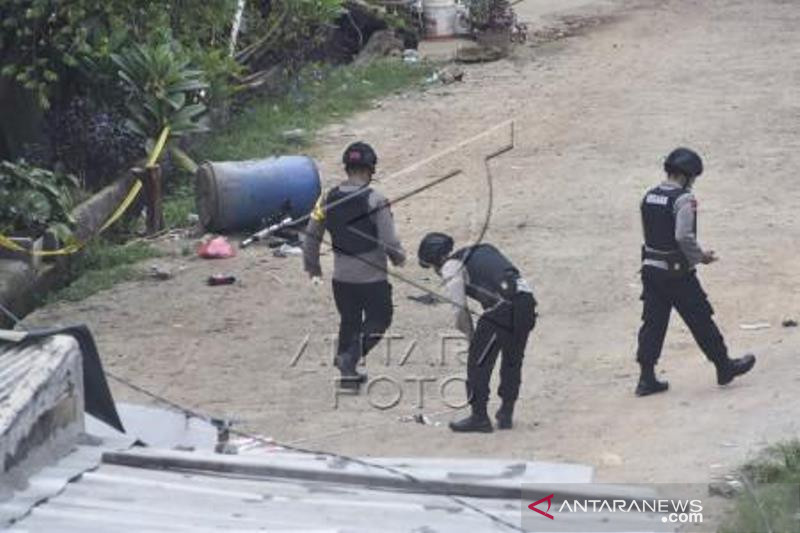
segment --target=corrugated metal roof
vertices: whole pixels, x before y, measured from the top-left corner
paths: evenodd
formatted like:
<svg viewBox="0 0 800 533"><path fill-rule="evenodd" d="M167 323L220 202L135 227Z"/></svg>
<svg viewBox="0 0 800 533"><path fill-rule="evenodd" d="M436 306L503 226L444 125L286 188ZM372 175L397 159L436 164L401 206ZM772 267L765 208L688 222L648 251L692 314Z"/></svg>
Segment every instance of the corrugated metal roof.
<svg viewBox="0 0 800 533"><path fill-rule="evenodd" d="M75 532L98 531L138 532L273 531L316 531L321 532L354 531L412 531L423 532L508 531L483 516L458 506L443 496L375 490L355 486L308 481L250 479L194 473L181 473L108 465L103 465L99 470L85 474L79 482L70 484L64 492L44 505L35 508L30 516L18 523L11 531L46 531ZM519 523L520 516L520 500L491 500L477 502L485 509L513 523Z"/></svg>
<svg viewBox="0 0 800 533"><path fill-rule="evenodd" d="M93 469L84 460L85 472L73 480L58 479L58 472L51 470L33 477L31 484L49 484L53 495L35 505L27 498L28 514L18 513L25 507L13 501L0 506L0 517L13 507L21 518L12 523L9 531L22 532L206 532L215 531L244 532L403 532L426 533L513 531L513 529L463 504L470 504L509 524L519 526L524 508L520 497L460 497L460 501L422 490L417 483L378 488L392 474L351 461L319 455L274 451L259 455L229 456L205 452L185 452L135 447L126 452L108 453L103 463ZM369 459L373 463L400 469L431 486L448 481L456 492L471 493L463 485L501 495L510 487L520 488L523 483L588 483L592 470L578 465L473 460L407 459ZM658 531L650 526L650 517L623 517L629 524L619 531ZM577 517L559 521L550 531L580 531L588 519ZM112 464L122 458L137 466ZM605 522L609 517L595 516L591 520ZM282 471L285 475L270 475L271 469ZM78 451L85 455L88 447L82 445ZM94 454L105 447L94 447Z"/></svg>
<svg viewBox="0 0 800 533"><path fill-rule="evenodd" d="M111 449L127 449L133 441L125 439L113 441L106 441L102 447L95 445L77 445L65 456L51 464L46 466L28 478L26 486L23 490L16 490L10 498L6 500L0 499L0 529L18 519L25 516L30 510L41 502L60 493L71 480L77 478L85 472L96 468L100 465L102 453Z"/></svg>

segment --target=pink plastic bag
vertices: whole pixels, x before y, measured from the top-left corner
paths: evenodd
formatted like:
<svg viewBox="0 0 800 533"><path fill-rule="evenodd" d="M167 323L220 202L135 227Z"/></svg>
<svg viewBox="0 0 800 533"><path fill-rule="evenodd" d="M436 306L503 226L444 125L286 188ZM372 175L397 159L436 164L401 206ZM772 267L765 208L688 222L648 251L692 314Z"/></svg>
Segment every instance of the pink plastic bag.
<svg viewBox="0 0 800 533"><path fill-rule="evenodd" d="M207 259L217 259L234 257L236 252L232 245L223 237L215 237L201 244L197 252L199 257Z"/></svg>

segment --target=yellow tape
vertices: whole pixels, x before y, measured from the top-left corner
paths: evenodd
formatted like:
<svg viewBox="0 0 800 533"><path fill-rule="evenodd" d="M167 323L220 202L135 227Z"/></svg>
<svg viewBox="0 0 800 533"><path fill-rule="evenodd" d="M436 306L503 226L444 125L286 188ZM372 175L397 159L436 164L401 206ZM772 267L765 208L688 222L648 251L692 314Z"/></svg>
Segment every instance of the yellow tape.
<svg viewBox="0 0 800 533"><path fill-rule="evenodd" d="M134 183L126 197L120 205L104 224L100 228L97 233L100 233L104 231L121 217L135 199L142 188L141 180L137 179Z"/></svg>
<svg viewBox="0 0 800 533"><path fill-rule="evenodd" d="M167 140L170 131L170 127L165 127L162 131L160 136L148 160L148 166L152 166L156 164L163 150Z"/></svg>
<svg viewBox="0 0 800 533"><path fill-rule="evenodd" d="M70 255L80 250L86 243L77 242L71 243L58 250L38 251L32 251L20 246L6 236L0 234L0 247L6 248L15 252L44 257L64 255ZM103 232L121 217L137 197L143 186L141 180L137 179L134 183L126 196L118 207L92 238ZM156 164L166 144L169 135L170 127L165 127L162 131L156 144L149 156L147 162L148 167Z"/></svg>
<svg viewBox="0 0 800 533"><path fill-rule="evenodd" d="M13 241L6 237L0 234L0 245L6 248L16 252L28 252L28 250L18 245Z"/></svg>
<svg viewBox="0 0 800 533"><path fill-rule="evenodd" d="M323 208L323 195L321 194L316 202L314 207L310 216L317 222L323 222L325 219L325 212Z"/></svg>

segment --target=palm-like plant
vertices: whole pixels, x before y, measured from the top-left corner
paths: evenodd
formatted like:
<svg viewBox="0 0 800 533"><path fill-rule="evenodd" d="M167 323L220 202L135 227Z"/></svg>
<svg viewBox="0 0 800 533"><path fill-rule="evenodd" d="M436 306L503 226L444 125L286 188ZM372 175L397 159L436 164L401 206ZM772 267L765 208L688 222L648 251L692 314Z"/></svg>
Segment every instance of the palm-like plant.
<svg viewBox="0 0 800 533"><path fill-rule="evenodd" d="M118 74L128 91L127 110L129 114L126 124L130 130L144 138L147 148L151 147L163 129L168 128L172 139L189 133L207 131L206 107L200 100L201 92L209 87L202 70L191 68L189 60L180 56L169 43L153 46L134 45L119 54L112 54L111 59L118 68ZM178 161L191 168L193 161L173 144L170 148Z"/></svg>

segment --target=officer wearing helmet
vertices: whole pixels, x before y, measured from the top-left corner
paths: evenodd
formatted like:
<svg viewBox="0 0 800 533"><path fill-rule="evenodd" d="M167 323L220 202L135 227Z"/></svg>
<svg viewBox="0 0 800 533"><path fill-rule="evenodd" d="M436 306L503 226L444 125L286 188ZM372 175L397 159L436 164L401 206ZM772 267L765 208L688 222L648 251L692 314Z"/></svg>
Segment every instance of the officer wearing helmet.
<svg viewBox="0 0 800 533"><path fill-rule="evenodd" d="M388 260L398 267L404 264L406 255L396 234L392 215L386 198L370 186L377 162L377 155L370 145L357 141L347 147L342 157L347 179L320 197L308 223L303 244L304 268L314 282L318 282L322 274L319 257L322 238L326 230L330 233L334 256L332 283L334 299L340 318L337 352L335 363L341 374L339 386L346 389L357 390L367 377L357 372L357 364L379 341L391 323L393 311L392 289L387 276Z"/></svg>
<svg viewBox="0 0 800 533"><path fill-rule="evenodd" d="M740 358L730 359L723 337L712 317L714 312L697 277L696 265L714 263L718 259L713 251L702 249L697 240L697 202L691 190L696 179L703 171L703 164L699 154L687 148L676 148L665 160L666 181L647 192L640 206L645 240L642 250L643 322L639 332L637 358L642 372L635 392L638 397L666 391L669 383L656 379L655 366L660 356L672 308L676 309L705 355L716 367L718 385L728 384L736 377L749 371L755 365L755 357L749 354Z"/></svg>
<svg viewBox="0 0 800 533"><path fill-rule="evenodd" d="M530 288L516 267L496 248L489 244L479 244L462 248L453 252L454 240L444 233L429 233L421 241L418 251L419 264L424 268L433 267L442 278L449 300L455 305L456 327L470 339L467 369L467 397L471 407L471 414L464 419L450 423L450 428L457 432L491 432L493 427L487 413L490 379L498 355L502 350L499 393L502 403L495 416L498 429L511 429L514 407L518 397L521 380L521 367L528 338L536 323L536 301ZM481 304L483 311L474 328L466 297L472 298Z"/></svg>

